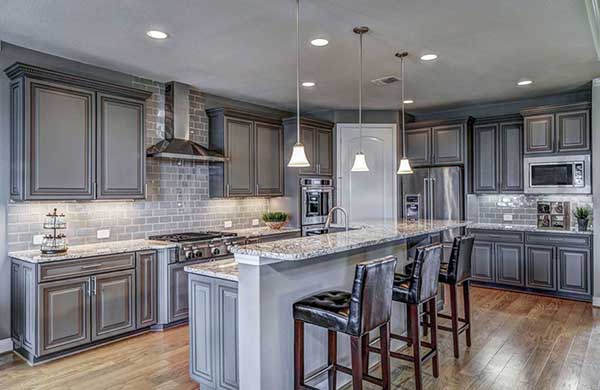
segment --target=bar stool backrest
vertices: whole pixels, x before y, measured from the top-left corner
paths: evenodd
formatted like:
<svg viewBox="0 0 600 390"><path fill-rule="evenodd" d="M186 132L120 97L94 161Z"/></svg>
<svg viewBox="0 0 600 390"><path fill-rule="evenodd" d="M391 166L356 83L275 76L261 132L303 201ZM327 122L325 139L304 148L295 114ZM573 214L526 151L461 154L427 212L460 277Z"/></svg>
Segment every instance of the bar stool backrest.
<svg viewBox="0 0 600 390"><path fill-rule="evenodd" d="M471 276L471 259L474 240L474 235L468 235L466 236L461 236L455 237L453 244L452 251L449 261L448 268L448 274L455 283L459 283L470 278Z"/></svg>
<svg viewBox="0 0 600 390"><path fill-rule="evenodd" d="M348 326L347 333L354 336L360 336L382 325L390 320L392 300L394 275L397 261L396 257L390 256L384 258L357 264L355 274L352 291L349 313Z"/></svg>
<svg viewBox="0 0 600 390"><path fill-rule="evenodd" d="M410 288L411 294L416 292L416 301L421 302L425 301L437 295L438 289L438 278L442 255L442 244L434 244L417 248Z"/></svg>

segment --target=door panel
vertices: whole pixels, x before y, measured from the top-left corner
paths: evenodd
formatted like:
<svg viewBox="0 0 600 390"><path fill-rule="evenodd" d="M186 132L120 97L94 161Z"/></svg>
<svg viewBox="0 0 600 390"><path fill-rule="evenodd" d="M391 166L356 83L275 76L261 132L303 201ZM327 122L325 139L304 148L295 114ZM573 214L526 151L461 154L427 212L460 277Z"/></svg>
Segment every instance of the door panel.
<svg viewBox="0 0 600 390"><path fill-rule="evenodd" d="M401 175L402 191L402 198L400 201L402 205L402 217L405 217L404 202L405 195L419 195L420 204L419 207L419 218L426 218L426 202L427 202L425 190L425 179L428 179L429 175L429 168L417 168L413 170L413 174L407 175Z"/></svg>
<svg viewBox="0 0 600 390"><path fill-rule="evenodd" d="M156 251L150 251L148 252L140 252L136 253L136 328L141 328L153 325L158 321L158 298L157 294L158 274L158 261Z"/></svg>
<svg viewBox="0 0 600 390"><path fill-rule="evenodd" d="M441 220L458 220L462 219L463 211L463 192L462 169L458 167L445 167L443 168L431 168L430 173L430 178L432 182L433 218ZM444 241L448 241L445 237Z"/></svg>
<svg viewBox="0 0 600 390"><path fill-rule="evenodd" d="M580 111L556 114L558 137L558 151L588 151L590 147L589 117L587 109L583 111Z"/></svg>
<svg viewBox="0 0 600 390"><path fill-rule="evenodd" d="M317 163L316 159L317 157L316 134L316 129L311 127L301 126L301 141L304 146L306 156L311 166L304 168L299 168L299 175L317 175Z"/></svg>
<svg viewBox="0 0 600 390"><path fill-rule="evenodd" d="M431 159L432 165L456 164L463 163L463 137L462 135L463 129L462 125L438 127L432 129L432 157Z"/></svg>
<svg viewBox="0 0 600 390"><path fill-rule="evenodd" d="M92 340L94 341L135 330L136 326L135 317L135 281L135 270L128 270L92 276Z"/></svg>
<svg viewBox="0 0 600 390"><path fill-rule="evenodd" d="M524 121L525 130L525 154L550 153L554 151L554 117L553 113L548 115L541 115L526 117Z"/></svg>
<svg viewBox="0 0 600 390"><path fill-rule="evenodd" d="M214 316L216 310L214 310L215 301L212 288L213 282L205 278L199 278L193 277L190 282L191 296L192 303L191 312L195 322L195 326L190 327L190 372L192 376L201 379L203 383L216 387L217 371L216 361L217 354L216 350L217 336L213 330L217 325Z"/></svg>
<svg viewBox="0 0 600 390"><path fill-rule="evenodd" d="M324 175L328 176L333 175L333 138L331 130L316 129L316 137L318 148L318 171L319 175Z"/></svg>
<svg viewBox="0 0 600 390"><path fill-rule="evenodd" d="M239 343L238 338L238 292L236 283L232 283L222 282L217 280L216 283L218 326L219 332L219 346L218 346L220 362L219 363L219 384L222 389L229 389L233 390L239 388L239 360L238 347Z"/></svg>
<svg viewBox="0 0 600 390"><path fill-rule="evenodd" d="M524 279L524 270L523 245L500 243L496 243L495 246L496 274L496 282L499 283L522 286L525 284Z"/></svg>
<svg viewBox="0 0 600 390"><path fill-rule="evenodd" d="M256 195L283 195L283 131L281 126L279 126L256 122L255 125L255 132L256 180Z"/></svg>
<svg viewBox="0 0 600 390"><path fill-rule="evenodd" d="M473 166L474 174L474 191L477 193L494 193L498 191L497 162L497 149L498 125L483 125L474 127L474 162Z"/></svg>
<svg viewBox="0 0 600 390"><path fill-rule="evenodd" d="M590 281L590 253L588 250L565 248L558 248L559 274L559 291L571 293L591 294Z"/></svg>
<svg viewBox="0 0 600 390"><path fill-rule="evenodd" d="M254 125L252 121L230 118L226 118L226 138L228 163L226 165L226 196L252 196L255 192L254 145Z"/></svg>
<svg viewBox="0 0 600 390"><path fill-rule="evenodd" d="M169 284L170 288L169 295L169 322L171 322L188 318L188 310L189 306L188 299L188 278L187 274L184 270L185 264L175 264L173 265L169 265Z"/></svg>
<svg viewBox="0 0 600 390"><path fill-rule="evenodd" d="M494 274L494 262L493 243L489 242L475 242L473 247L472 258L472 268L471 266L472 278L475 280L490 282L494 282L495 279Z"/></svg>
<svg viewBox="0 0 600 390"><path fill-rule="evenodd" d="M505 123L500 125L500 192L523 192L523 128L521 123Z"/></svg>
<svg viewBox="0 0 600 390"><path fill-rule="evenodd" d="M556 263L554 247L540 246L534 246L528 245L526 248L526 265L527 275L526 286L529 287L550 290L556 290Z"/></svg>
<svg viewBox="0 0 600 390"><path fill-rule="evenodd" d="M405 139L406 137L406 155L413 167L431 165L431 128L426 128L424 129L418 129L406 130Z"/></svg>

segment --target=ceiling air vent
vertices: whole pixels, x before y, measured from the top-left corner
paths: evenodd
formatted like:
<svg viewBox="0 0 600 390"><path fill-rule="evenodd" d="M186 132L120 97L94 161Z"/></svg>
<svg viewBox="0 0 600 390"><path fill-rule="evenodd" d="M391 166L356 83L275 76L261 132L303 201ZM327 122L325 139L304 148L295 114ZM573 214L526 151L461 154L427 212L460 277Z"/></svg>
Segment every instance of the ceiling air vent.
<svg viewBox="0 0 600 390"><path fill-rule="evenodd" d="M400 77L393 75L389 75L391 76L385 76L377 79L371 80L371 82L377 85L384 86L390 85L397 82L401 81Z"/></svg>

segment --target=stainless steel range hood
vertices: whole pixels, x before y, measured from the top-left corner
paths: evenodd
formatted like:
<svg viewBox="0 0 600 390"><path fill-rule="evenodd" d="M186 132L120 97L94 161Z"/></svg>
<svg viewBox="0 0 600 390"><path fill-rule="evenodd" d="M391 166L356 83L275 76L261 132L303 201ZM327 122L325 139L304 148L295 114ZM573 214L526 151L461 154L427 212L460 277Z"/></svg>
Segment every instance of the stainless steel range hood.
<svg viewBox="0 0 600 390"><path fill-rule="evenodd" d="M182 83L172 81L166 84L165 89L165 139L147 149L147 156L157 158L166 158L184 160L207 161L225 161L227 160L221 153L210 150L201 145L190 140L189 118L190 114L189 103L189 86Z"/></svg>

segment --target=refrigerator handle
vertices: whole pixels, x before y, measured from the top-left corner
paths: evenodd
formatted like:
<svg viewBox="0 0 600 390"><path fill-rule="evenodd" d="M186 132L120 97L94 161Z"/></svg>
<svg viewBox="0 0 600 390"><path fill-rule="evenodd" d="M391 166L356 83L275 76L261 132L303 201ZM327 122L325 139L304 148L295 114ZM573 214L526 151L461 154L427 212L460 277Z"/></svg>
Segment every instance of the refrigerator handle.
<svg viewBox="0 0 600 390"><path fill-rule="evenodd" d="M429 217L429 178L423 178L424 186L423 185L424 190L423 211L423 215L424 219L428 219Z"/></svg>
<svg viewBox="0 0 600 390"><path fill-rule="evenodd" d="M434 216L435 202L434 204L435 198L434 194L435 188L435 178L431 178L429 179L430 185L430 189L429 193L430 201L430 208L429 206L430 212L430 219L434 220Z"/></svg>

